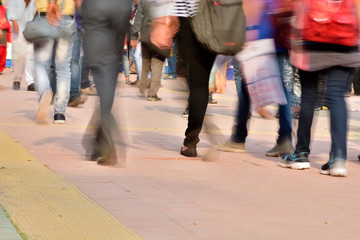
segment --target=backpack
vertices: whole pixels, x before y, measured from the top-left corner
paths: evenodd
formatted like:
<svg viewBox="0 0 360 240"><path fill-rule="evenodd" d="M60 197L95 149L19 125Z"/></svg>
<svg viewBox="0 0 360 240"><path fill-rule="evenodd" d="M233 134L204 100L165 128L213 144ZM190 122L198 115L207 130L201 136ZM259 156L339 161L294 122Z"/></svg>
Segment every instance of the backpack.
<svg viewBox="0 0 360 240"><path fill-rule="evenodd" d="M291 24L291 20L294 14L294 1L282 0L272 0L274 1L269 1L267 6L266 13L270 17L274 30L274 35L273 37L276 45L276 49L280 49L285 50L290 49Z"/></svg>
<svg viewBox="0 0 360 240"><path fill-rule="evenodd" d="M198 11L195 16L190 18L190 25L198 40L201 43L208 49L216 54L233 55L240 51L245 41L245 16L242 4L243 0L199 0L200 2Z"/></svg>
<svg viewBox="0 0 360 240"><path fill-rule="evenodd" d="M356 8L353 0L304 0L305 11L304 14L304 25L302 35L303 39L309 41L334 44L348 46L358 46L358 25L357 21Z"/></svg>

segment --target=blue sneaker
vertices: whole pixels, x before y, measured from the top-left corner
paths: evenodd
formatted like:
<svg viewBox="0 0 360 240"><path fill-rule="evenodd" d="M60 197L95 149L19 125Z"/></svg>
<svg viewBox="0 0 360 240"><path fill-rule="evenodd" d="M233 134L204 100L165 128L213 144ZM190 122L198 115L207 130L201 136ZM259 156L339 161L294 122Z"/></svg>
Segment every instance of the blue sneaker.
<svg viewBox="0 0 360 240"><path fill-rule="evenodd" d="M278 161L278 166L285 168L290 168L298 170L301 170L310 168L310 165L307 152L296 153L292 152L292 153L281 156L280 157Z"/></svg>

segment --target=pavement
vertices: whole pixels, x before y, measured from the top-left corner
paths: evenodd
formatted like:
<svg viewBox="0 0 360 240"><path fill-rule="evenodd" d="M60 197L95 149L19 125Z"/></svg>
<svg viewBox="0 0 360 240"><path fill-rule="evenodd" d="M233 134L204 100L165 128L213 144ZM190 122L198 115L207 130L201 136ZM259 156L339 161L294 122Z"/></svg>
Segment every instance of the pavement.
<svg viewBox="0 0 360 240"><path fill-rule="evenodd" d="M186 85L184 79L164 80L158 95L164 99L159 102L151 102L141 97L136 87L125 85L123 76L119 76L119 82L114 106L126 146L127 167L106 167L87 160L80 141L97 103L97 96L90 96L85 104L77 108L68 108L66 112L67 121L64 125L52 124L53 106L49 110L49 124L38 126L34 120L38 97L36 92L27 92L24 81L20 91L11 90L12 73L8 69L0 78L0 84L5 87L0 94L0 239L33 239L60 240L83 239L105 240L112 239L176 240L231 240L346 239L359 239L360 231L358 224L360 217L360 164L358 160L360 136L360 97L354 95L347 99L349 110L348 159L348 177L342 178L319 175L320 166L327 161L330 145L329 124L326 111L318 111L314 126L310 169L301 171L281 168L276 165L277 158L266 157L264 153L275 144L278 121L262 119L255 112L250 121L245 153L220 152L216 150L216 142L227 140L231 133L236 105L236 93L234 81L227 81L226 93L213 95L219 104L208 105L206 128L201 134L197 158L187 158L179 154L187 122L181 115L186 105L187 96ZM276 113L276 106L269 106L271 112Z"/></svg>

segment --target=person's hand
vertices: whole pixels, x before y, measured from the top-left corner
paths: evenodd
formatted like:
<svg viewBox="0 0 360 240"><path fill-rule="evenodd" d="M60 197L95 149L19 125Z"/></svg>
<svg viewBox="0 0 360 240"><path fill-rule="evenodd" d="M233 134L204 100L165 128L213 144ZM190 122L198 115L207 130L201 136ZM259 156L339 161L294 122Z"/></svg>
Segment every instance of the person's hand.
<svg viewBox="0 0 360 240"><path fill-rule="evenodd" d="M13 29L14 33L18 34L19 32L19 26L17 21L15 20L12 21L13 27Z"/></svg>
<svg viewBox="0 0 360 240"><path fill-rule="evenodd" d="M130 40L130 45L135 48L137 47L137 40Z"/></svg>
<svg viewBox="0 0 360 240"><path fill-rule="evenodd" d="M59 26L59 21L61 21L61 15L58 4L56 3L50 3L48 4L47 15L47 19L49 23L55 26Z"/></svg>

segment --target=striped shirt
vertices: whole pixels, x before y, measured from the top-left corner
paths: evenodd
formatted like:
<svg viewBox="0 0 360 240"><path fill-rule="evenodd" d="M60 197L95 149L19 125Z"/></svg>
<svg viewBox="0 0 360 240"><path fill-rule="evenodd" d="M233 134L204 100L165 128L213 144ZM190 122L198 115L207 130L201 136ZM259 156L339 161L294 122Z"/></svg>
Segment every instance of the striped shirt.
<svg viewBox="0 0 360 240"><path fill-rule="evenodd" d="M140 0L143 1L149 1L151 2L150 7L151 5L151 14L152 18L156 18L170 15L174 16L183 17L191 17L195 15L197 13L200 0Z"/></svg>
<svg viewBox="0 0 360 240"><path fill-rule="evenodd" d="M175 0L175 1L172 8L172 15L180 17L191 17L195 15L197 13L199 5L199 0Z"/></svg>

